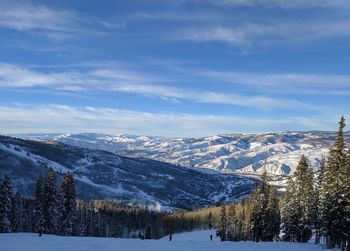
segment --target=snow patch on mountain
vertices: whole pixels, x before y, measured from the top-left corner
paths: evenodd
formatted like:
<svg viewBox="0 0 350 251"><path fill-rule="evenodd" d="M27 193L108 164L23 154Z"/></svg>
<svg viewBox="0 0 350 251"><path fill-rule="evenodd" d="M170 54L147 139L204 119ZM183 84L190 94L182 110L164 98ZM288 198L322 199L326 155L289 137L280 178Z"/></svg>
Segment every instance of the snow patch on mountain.
<svg viewBox="0 0 350 251"><path fill-rule="evenodd" d="M118 135L112 136L110 135L87 133L43 136L45 135L31 135L30 138L40 140L50 140L57 141L72 145L104 150L131 157L139 157L157 160L187 167L210 173L215 173L220 172L224 173L261 174L265 167L268 173L278 176L287 176L293 173L302 154L305 154L310 160L315 169L317 169L322 158L327 156L328 150L334 141L336 136L335 132L328 132L315 131L311 132L290 132L268 133L253 133L221 135L199 138L178 138L172 139L157 137L153 137L129 135ZM348 142L350 138L350 132L345 132L345 138ZM22 137L28 137L23 134Z"/></svg>

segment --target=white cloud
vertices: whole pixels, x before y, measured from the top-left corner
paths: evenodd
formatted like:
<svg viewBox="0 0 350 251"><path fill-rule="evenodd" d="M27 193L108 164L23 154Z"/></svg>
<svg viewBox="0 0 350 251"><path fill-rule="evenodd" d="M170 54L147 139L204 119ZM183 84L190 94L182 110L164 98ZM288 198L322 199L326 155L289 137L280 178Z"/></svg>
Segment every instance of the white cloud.
<svg viewBox="0 0 350 251"><path fill-rule="evenodd" d="M197 70L195 74L205 77L209 77L218 82L228 82L233 84L236 86L240 85L247 90L253 90L266 93L309 94L334 95L345 96L350 95L350 75L337 75L315 74L295 74L291 73L283 74L260 74L236 72L225 71Z"/></svg>
<svg viewBox="0 0 350 251"><path fill-rule="evenodd" d="M158 84L165 81L160 78L145 75L136 71L132 71L117 67L104 69L100 68L90 67L84 72L76 70L72 71L48 72L47 73L39 72L23 67L0 63L0 87L5 88L22 88L39 87L63 91L79 92L83 91L118 92L158 97L173 103L182 100L188 100L194 102L200 103L221 104L252 107L259 109L297 109L301 108L318 111L324 111L328 108L313 105L298 101L285 99L280 99L263 96L252 96L242 95L238 93L224 93L208 91L198 91L191 89L184 89Z"/></svg>
<svg viewBox="0 0 350 251"><path fill-rule="evenodd" d="M230 116L206 115L153 113L125 110L107 108L87 107L72 107L64 105L52 105L40 106L22 105L19 104L11 106L0 106L0 116L2 120L0 128L2 134L21 133L39 133L56 132L60 133L71 132L95 132L112 134L127 133L145 135L154 135L172 137L189 136L187 137L203 136L227 133L238 132L277 131L281 130L295 130L296 128L304 130L331 130L335 129L334 121L338 121L339 117L315 118L294 117L283 119L253 119L244 117Z"/></svg>
<svg viewBox="0 0 350 251"><path fill-rule="evenodd" d="M350 7L350 4L348 0L208 0L206 1L212 4L227 6L236 6L257 7L261 6L266 7L276 7L288 9L313 8L316 7L328 8L329 7Z"/></svg>
<svg viewBox="0 0 350 251"><path fill-rule="evenodd" d="M0 2L0 27L26 33L51 40L58 41L70 40L83 35L95 35L102 34L101 28L112 29L124 27L121 25L118 27L114 24L112 25L105 21L99 20L91 16L86 17L74 11L65 9L53 9L43 5L35 5L28 2L19 2L15 0L13 1L6 1Z"/></svg>
<svg viewBox="0 0 350 251"><path fill-rule="evenodd" d="M255 45L269 45L284 42L300 42L309 41L333 37L350 36L350 21L348 20L310 22L306 21L287 21L275 20L273 21L257 23L252 22L246 23L239 22L235 25L229 25L227 24L215 26L208 24L204 26L196 26L188 28L180 29L172 35L172 39L180 41L183 40L187 40L197 42L224 42L236 46L245 47Z"/></svg>
<svg viewBox="0 0 350 251"><path fill-rule="evenodd" d="M29 4L13 2L15 3L1 3L0 22L0 26L6 28L24 32L35 32L39 34L43 34L48 37L57 40L64 40L70 38L80 25L79 26L80 20L76 14L72 12L64 10L54 10L44 6L34 6Z"/></svg>

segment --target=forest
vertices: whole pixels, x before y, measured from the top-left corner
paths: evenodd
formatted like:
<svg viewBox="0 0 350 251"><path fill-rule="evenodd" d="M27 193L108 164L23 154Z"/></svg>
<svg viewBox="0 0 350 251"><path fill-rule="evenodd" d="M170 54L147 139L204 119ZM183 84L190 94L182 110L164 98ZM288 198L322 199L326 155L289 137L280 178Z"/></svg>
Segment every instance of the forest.
<svg viewBox="0 0 350 251"><path fill-rule="evenodd" d="M341 117L336 140L331 148L327 157L322 159L319 170L312 167L307 156L301 156L296 172L289 178L285 192L279 194L275 188L269 184L266 171L262 173L260 183L247 198L243 198L236 203L227 204L223 200L220 207L214 205L209 207L192 211L158 211L138 205L129 205L117 201L101 200L84 201L76 199L76 187L74 178L71 172L66 173L59 185L54 170L48 169L47 173L38 177L35 187L35 198L23 198L19 192L13 194L10 177L6 176L2 179L0 189L0 232L35 232L40 234L54 234L66 236L86 236L158 239L168 234L202 229L216 229L217 237L224 241L251 241L260 242L269 241L308 242L314 234L316 244L322 242L329 248L339 247L343 250L350 250L350 152L349 147L344 140L345 119Z"/></svg>

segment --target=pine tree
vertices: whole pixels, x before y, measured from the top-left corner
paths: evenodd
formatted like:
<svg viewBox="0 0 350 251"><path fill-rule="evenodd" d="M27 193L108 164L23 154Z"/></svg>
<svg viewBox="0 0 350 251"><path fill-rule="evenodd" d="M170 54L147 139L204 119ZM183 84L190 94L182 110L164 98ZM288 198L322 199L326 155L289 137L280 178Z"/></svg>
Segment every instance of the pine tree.
<svg viewBox="0 0 350 251"><path fill-rule="evenodd" d="M280 231L281 218L276 189L274 187L270 186L269 193L267 209L266 222L266 228L264 234L264 241L272 241L278 239L278 238Z"/></svg>
<svg viewBox="0 0 350 251"><path fill-rule="evenodd" d="M224 201L222 201L221 205L221 209L219 217L216 228L217 228L216 233L216 234L220 239L222 241L226 241L227 237L227 220L226 209L226 205Z"/></svg>
<svg viewBox="0 0 350 251"><path fill-rule="evenodd" d="M213 227L213 216L211 210L208 215L208 220L207 218L208 225L208 229L212 229Z"/></svg>
<svg viewBox="0 0 350 251"><path fill-rule="evenodd" d="M340 245L345 239L345 235L347 222L346 215L346 200L344 193L346 189L346 162L347 164L343 131L345 126L345 120L343 116L339 123L339 128L336 141L330 151L326 163L321 183L320 196L320 204L321 216L323 224L322 231L327 240L327 246L331 248L336 244Z"/></svg>
<svg viewBox="0 0 350 251"><path fill-rule="evenodd" d="M326 160L325 158L322 158L320 162L320 168L317 177L315 187L314 197L315 197L313 208L313 217L312 224L313 222L313 227L315 230L315 244L318 244L320 241L321 233L322 221L320 211L320 197L321 183L324 175Z"/></svg>
<svg viewBox="0 0 350 251"><path fill-rule="evenodd" d="M76 222L77 217L76 198L76 191L74 178L72 173L68 172L69 173L66 173L61 184L61 191L63 195L63 205L61 223L61 233L64 235L72 235L73 233L74 226Z"/></svg>
<svg viewBox="0 0 350 251"><path fill-rule="evenodd" d="M299 220L300 216L299 213L299 209L298 202L296 196L296 186L294 182L292 177L289 177L285 194L284 195L284 206L282 210L282 224L283 240L285 241L294 242L297 240Z"/></svg>
<svg viewBox="0 0 350 251"><path fill-rule="evenodd" d="M59 209L58 193L56 185L56 176L52 168L49 168L48 171L46 178L45 176L43 195L43 208L44 224L44 228L45 232L50 233L56 233L58 229L59 225L59 214L58 207Z"/></svg>
<svg viewBox="0 0 350 251"><path fill-rule="evenodd" d="M267 174L265 170L261 177L260 185L253 191L251 196L250 201L252 205L251 226L252 230L252 237L255 242L264 241L264 232L268 224L267 219L267 211L269 191L269 185L267 182Z"/></svg>
<svg viewBox="0 0 350 251"><path fill-rule="evenodd" d="M283 210L283 225L284 239L289 241L306 242L312 237L312 224L314 217L314 203L313 172L308 159L303 154L299 162L293 179L291 178L288 183L285 201L285 207Z"/></svg>
<svg viewBox="0 0 350 251"><path fill-rule="evenodd" d="M227 239L231 241L237 241L239 240L238 227L238 220L236 212L236 206L233 204L231 204L228 209L227 224Z"/></svg>
<svg viewBox="0 0 350 251"><path fill-rule="evenodd" d="M145 239L152 239L152 225L148 224L146 227L145 234Z"/></svg>
<svg viewBox="0 0 350 251"><path fill-rule="evenodd" d="M35 186L35 207L34 211L35 225L35 231L40 232L42 232L44 229L44 222L45 224L43 209L44 211L44 177L41 175L40 175L37 180Z"/></svg>
<svg viewBox="0 0 350 251"><path fill-rule="evenodd" d="M314 202L315 196L314 198L313 177L313 171L310 165L308 158L303 155L298 165L297 170L297 176L296 181L298 190L297 197L299 199L299 203L301 216L299 226L300 239L299 237L300 242L308 242L312 235L312 222L314 218L313 211Z"/></svg>
<svg viewBox="0 0 350 251"><path fill-rule="evenodd" d="M346 216L345 229L347 229L347 233L346 231L347 237L347 251L350 251L350 146L348 146L349 148L347 158L347 167L345 175L345 180L346 188L343 190L345 190L346 206L345 208L346 212Z"/></svg>
<svg viewBox="0 0 350 251"><path fill-rule="evenodd" d="M12 196L10 178L6 175L4 178L0 187L0 232L2 232L6 233L11 232L11 224L10 220L11 216L11 202Z"/></svg>
<svg viewBox="0 0 350 251"><path fill-rule="evenodd" d="M17 191L12 201L12 216L11 220L12 224L12 231L15 232L22 232L24 228L24 224L23 220L24 218L24 214L23 201L21 196L19 192Z"/></svg>

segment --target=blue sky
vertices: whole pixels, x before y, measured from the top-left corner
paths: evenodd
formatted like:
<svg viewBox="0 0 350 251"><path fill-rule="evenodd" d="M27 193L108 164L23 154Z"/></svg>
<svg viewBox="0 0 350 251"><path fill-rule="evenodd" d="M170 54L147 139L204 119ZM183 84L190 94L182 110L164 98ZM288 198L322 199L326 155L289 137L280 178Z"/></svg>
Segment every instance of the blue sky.
<svg viewBox="0 0 350 251"><path fill-rule="evenodd" d="M96 132L114 134L125 133L174 137L181 136L203 136L224 133L299 130L334 130L341 115L350 118L350 1L344 0L149 0L107 1L8 1L0 0L0 132L4 134L13 133L63 132Z"/></svg>

